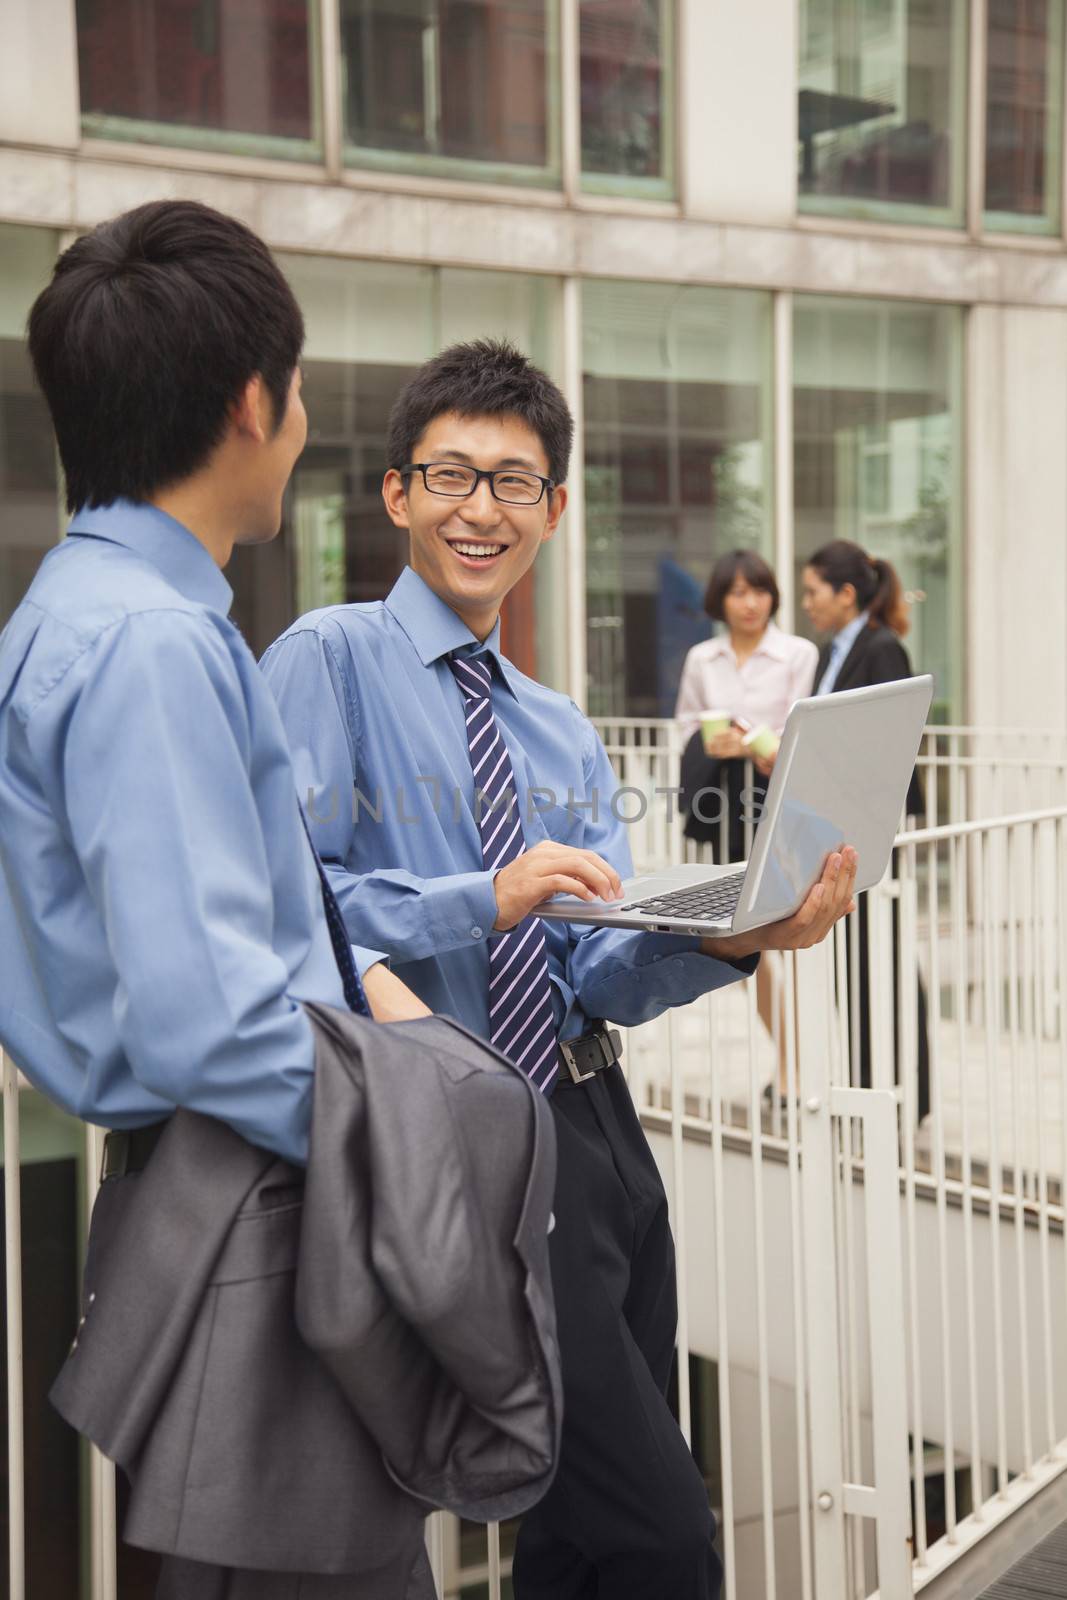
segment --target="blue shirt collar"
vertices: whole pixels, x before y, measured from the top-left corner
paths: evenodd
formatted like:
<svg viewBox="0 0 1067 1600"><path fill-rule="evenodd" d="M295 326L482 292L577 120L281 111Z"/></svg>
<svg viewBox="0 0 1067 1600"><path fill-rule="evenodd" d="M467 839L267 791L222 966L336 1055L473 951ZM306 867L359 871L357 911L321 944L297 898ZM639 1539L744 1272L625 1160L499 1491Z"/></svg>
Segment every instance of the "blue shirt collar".
<svg viewBox="0 0 1067 1600"><path fill-rule="evenodd" d="M225 615L229 613L233 598L232 590L219 567L204 545L182 524L152 505L119 499L106 506L76 512L68 528L68 536L93 537L123 546L154 565L167 581L186 598Z"/></svg>
<svg viewBox="0 0 1067 1600"><path fill-rule="evenodd" d="M832 651L839 660L843 660L850 650L853 644L870 619L868 611L864 611L838 631L833 640Z"/></svg>
<svg viewBox="0 0 1067 1600"><path fill-rule="evenodd" d="M410 640L423 665L427 666L454 653L469 654L484 652L496 663L499 679L512 694L517 694L510 676L515 670L500 651L500 617L484 643L480 642L458 615L409 565L404 569L385 602L386 607Z"/></svg>

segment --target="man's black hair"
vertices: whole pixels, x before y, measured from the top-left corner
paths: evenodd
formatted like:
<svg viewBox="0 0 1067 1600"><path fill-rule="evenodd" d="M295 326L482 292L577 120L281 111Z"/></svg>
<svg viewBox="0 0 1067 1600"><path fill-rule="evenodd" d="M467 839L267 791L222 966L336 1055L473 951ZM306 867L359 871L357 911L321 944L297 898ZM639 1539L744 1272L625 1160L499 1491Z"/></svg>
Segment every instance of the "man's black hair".
<svg viewBox="0 0 1067 1600"><path fill-rule="evenodd" d="M452 412L464 417L516 415L540 439L548 460L548 475L556 485L566 482L574 425L566 400L554 382L509 342L487 338L453 345L424 364L396 398L390 417L387 442L387 466L398 471L411 463L417 442L435 418Z"/></svg>
<svg viewBox="0 0 1067 1600"><path fill-rule="evenodd" d="M29 317L29 349L35 372L51 413L65 475L68 509L105 505L122 496L139 502L198 471L224 436L229 408L255 374L261 377L272 399L275 426L280 426L305 335L296 298L265 244L243 224L195 201L164 201L147 204L100 225L70 246L57 261L50 284L37 298Z"/></svg>

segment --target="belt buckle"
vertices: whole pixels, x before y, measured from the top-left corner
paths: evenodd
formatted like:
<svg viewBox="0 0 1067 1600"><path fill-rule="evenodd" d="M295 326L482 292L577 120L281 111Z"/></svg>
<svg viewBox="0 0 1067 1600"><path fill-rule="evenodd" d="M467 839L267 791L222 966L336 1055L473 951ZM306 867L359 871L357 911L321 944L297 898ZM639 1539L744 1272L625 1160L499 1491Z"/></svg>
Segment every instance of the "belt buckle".
<svg viewBox="0 0 1067 1600"><path fill-rule="evenodd" d="M100 1179L101 1184L110 1178L124 1176L127 1170L130 1148L130 1137L128 1132L123 1130L114 1130L107 1133L104 1140L101 1164Z"/></svg>
<svg viewBox="0 0 1067 1600"><path fill-rule="evenodd" d="M593 1077L599 1069L595 1068L591 1071L583 1073L580 1071L572 1049L569 1043L560 1042L559 1048L573 1083L578 1084L587 1081Z"/></svg>
<svg viewBox="0 0 1067 1600"><path fill-rule="evenodd" d="M617 1029L608 1029L600 1027L587 1037L595 1039L600 1048L601 1061L588 1072L581 1071L570 1044L561 1042L559 1046L572 1081L577 1084L587 1081L621 1058L621 1035Z"/></svg>

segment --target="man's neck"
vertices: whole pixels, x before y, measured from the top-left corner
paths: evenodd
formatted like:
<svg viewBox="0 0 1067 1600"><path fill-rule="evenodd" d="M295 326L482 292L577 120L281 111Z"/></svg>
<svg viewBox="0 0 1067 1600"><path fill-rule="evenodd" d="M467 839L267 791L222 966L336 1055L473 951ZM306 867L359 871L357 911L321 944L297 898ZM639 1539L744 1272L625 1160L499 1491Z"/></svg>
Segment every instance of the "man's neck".
<svg viewBox="0 0 1067 1600"><path fill-rule="evenodd" d="M464 612L454 607L450 607L479 642L484 644L487 639L493 631L499 618L499 611L488 614L480 610L476 612Z"/></svg>
<svg viewBox="0 0 1067 1600"><path fill-rule="evenodd" d="M201 481L194 477L155 495L150 503L183 525L206 549L220 569L224 569L230 560L234 544L234 523L232 512L220 505L217 495L211 493Z"/></svg>

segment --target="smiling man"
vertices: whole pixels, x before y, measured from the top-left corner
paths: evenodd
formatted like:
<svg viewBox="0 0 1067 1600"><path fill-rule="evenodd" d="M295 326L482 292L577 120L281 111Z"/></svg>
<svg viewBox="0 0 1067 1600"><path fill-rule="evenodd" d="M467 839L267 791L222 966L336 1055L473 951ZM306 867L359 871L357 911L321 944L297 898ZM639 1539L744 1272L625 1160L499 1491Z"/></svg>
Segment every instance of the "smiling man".
<svg viewBox="0 0 1067 1600"><path fill-rule="evenodd" d="M551 1250L564 1385L563 1444L558 1479L520 1530L513 1578L517 1599L708 1600L719 1592L721 1574L705 1487L665 1401L676 1323L674 1260L664 1192L603 1019L635 1025L752 972L757 950L814 944L849 907L855 855L835 856L798 916L747 936L712 941L546 923L531 913L552 893L615 899L631 865L624 829L611 806L618 783L596 732L574 703L519 672L500 652L500 606L556 529L564 509L573 420L557 386L506 343L479 341L451 348L421 368L397 400L390 422L383 496L389 517L410 537L410 564L384 603L332 607L300 619L268 652L262 664L280 707L315 837L354 942L390 954L396 972L433 1010L454 1016L502 1050L553 1100L559 1167Z"/></svg>

